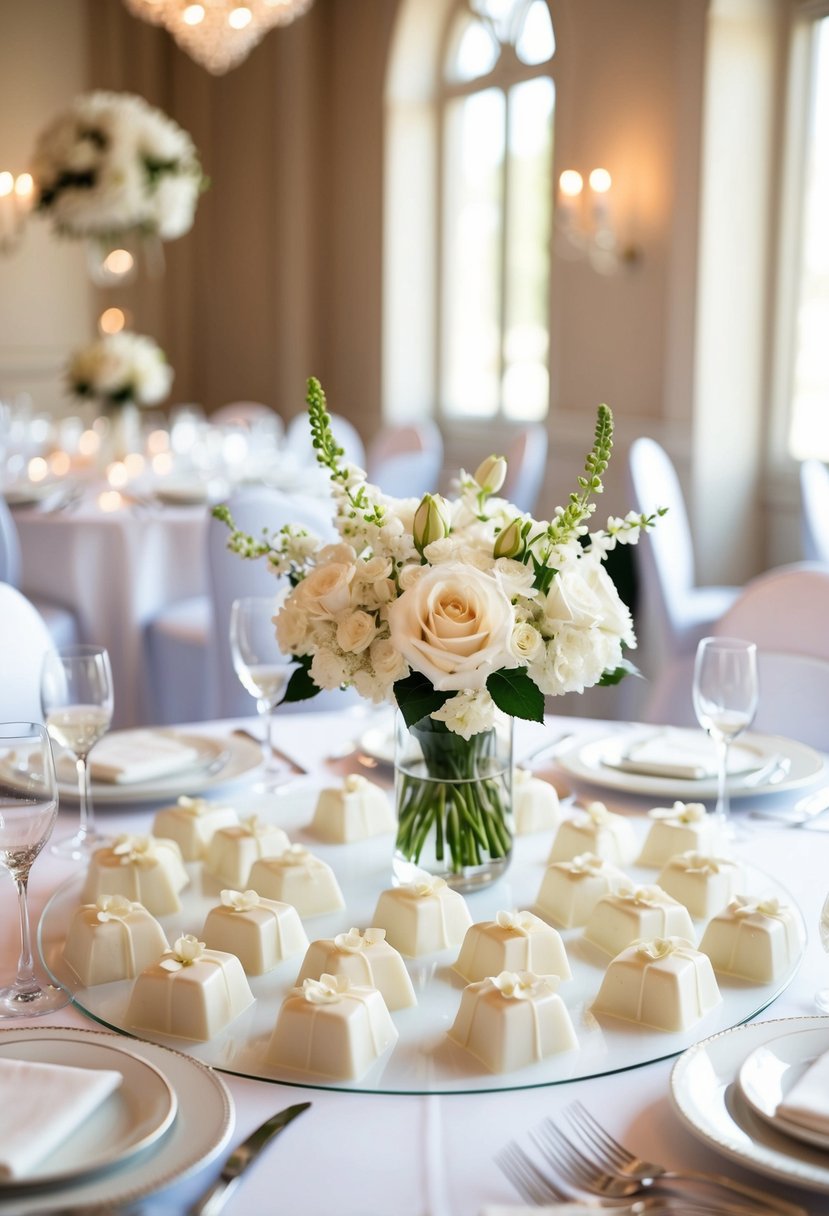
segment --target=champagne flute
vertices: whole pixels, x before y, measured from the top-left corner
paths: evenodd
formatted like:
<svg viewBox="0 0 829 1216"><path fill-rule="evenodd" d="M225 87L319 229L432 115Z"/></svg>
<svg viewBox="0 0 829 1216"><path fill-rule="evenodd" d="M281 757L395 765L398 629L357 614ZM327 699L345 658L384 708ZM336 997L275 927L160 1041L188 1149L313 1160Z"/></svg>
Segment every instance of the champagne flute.
<svg viewBox="0 0 829 1216"><path fill-rule="evenodd" d="M727 784L729 751L731 743L753 720L758 704L758 680L755 644L741 639L708 637L700 641L696 654L693 684L693 703L697 719L715 743L718 765L718 793L715 813L726 836L735 836L729 816L730 808Z"/></svg>
<svg viewBox="0 0 829 1216"><path fill-rule="evenodd" d="M272 776L283 772L276 758L278 751L274 737L274 710L281 700L295 666L294 660L282 652L277 641L273 622L278 604L277 598L252 596L236 599L232 604L230 622L230 645L234 669L243 686L256 700L258 713L264 722L263 751L266 771Z"/></svg>
<svg viewBox="0 0 829 1216"><path fill-rule="evenodd" d="M76 833L53 844L52 851L61 856L83 860L108 841L96 830L89 784L88 756L93 747L109 729L113 711L113 683L109 657L105 647L90 645L76 645L47 652L43 664L41 679L41 702L47 728L52 738L67 749L74 759L78 777L80 808L80 824Z"/></svg>
<svg viewBox="0 0 829 1216"><path fill-rule="evenodd" d="M57 816L58 793L49 735L43 726L32 723L0 723L0 865L8 870L17 888L19 909L21 948L16 979L12 985L0 988L0 1018L22 1017L52 1012L65 1006L72 998L64 988L40 981L35 973L28 908L28 878L33 863L50 836Z"/></svg>

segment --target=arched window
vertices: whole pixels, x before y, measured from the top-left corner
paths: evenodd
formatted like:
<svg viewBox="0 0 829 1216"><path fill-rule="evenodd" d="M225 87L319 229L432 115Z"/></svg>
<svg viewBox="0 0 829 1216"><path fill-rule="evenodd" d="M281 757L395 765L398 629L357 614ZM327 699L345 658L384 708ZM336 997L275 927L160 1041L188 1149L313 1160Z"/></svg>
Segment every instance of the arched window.
<svg viewBox="0 0 829 1216"><path fill-rule="evenodd" d="M537 420L546 417L549 401L549 310L553 190L552 179L555 38L548 0L415 0L423 12L432 7L433 26L420 25L420 39L399 27L389 83L388 157L384 379L387 413L401 412L399 399L429 400L430 408L447 419ZM422 54L427 44L433 61L427 68ZM420 342L418 357L411 344Z"/></svg>

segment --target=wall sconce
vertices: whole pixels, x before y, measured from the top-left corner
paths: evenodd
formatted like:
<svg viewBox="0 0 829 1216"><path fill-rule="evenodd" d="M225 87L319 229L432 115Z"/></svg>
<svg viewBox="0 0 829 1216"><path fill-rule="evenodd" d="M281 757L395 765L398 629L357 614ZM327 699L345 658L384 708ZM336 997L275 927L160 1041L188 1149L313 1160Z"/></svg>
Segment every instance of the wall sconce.
<svg viewBox="0 0 829 1216"><path fill-rule="evenodd" d="M612 210L612 177L605 168L594 168L588 176L588 192L584 188L584 178L575 170L569 169L561 172L555 212L556 251L569 260L586 259L596 272L604 274L616 273L623 265L632 265L640 259L642 250L630 243L620 245L617 237Z"/></svg>
<svg viewBox="0 0 829 1216"><path fill-rule="evenodd" d="M31 175L26 172L15 175L10 171L4 169L0 174L0 252L9 252L17 246L21 238L25 223L34 202L34 183Z"/></svg>

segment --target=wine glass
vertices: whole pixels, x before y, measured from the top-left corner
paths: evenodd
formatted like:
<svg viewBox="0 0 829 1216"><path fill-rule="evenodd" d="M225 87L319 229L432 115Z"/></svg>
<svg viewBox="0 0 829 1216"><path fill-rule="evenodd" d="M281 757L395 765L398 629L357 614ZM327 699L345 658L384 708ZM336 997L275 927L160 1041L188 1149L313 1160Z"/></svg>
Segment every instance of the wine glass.
<svg viewBox="0 0 829 1216"><path fill-rule="evenodd" d="M109 655L104 647L92 645L75 645L47 652L44 659L41 677L41 702L47 728L52 738L65 747L74 758L78 777L80 808L80 824L76 833L53 844L52 851L61 856L83 860L108 841L96 831L89 785L88 757L92 748L109 729L113 711L113 686Z"/></svg>
<svg viewBox="0 0 829 1216"><path fill-rule="evenodd" d="M266 771L272 776L280 772L274 736L274 710L281 700L295 666L294 660L282 652L277 641L273 622L278 604L276 597L249 596L236 599L232 604L230 622L230 644L234 669L243 686L256 700L258 713L264 721L263 750Z"/></svg>
<svg viewBox="0 0 829 1216"><path fill-rule="evenodd" d="M693 702L697 720L715 743L718 763L718 792L715 812L725 835L733 837L735 833L729 818L729 798L727 786L729 749L732 742L753 720L758 704L758 680L755 644L741 639L708 637L700 641L696 654L693 684Z"/></svg>
<svg viewBox="0 0 829 1216"><path fill-rule="evenodd" d="M42 725L25 722L0 723L0 865L9 871L18 891L21 949L15 982L10 986L0 988L0 1018L27 1016L51 1012L66 1005L72 997L64 988L39 981L35 973L31 941L27 893L29 873L33 863L50 836L57 816L58 793L49 734Z"/></svg>

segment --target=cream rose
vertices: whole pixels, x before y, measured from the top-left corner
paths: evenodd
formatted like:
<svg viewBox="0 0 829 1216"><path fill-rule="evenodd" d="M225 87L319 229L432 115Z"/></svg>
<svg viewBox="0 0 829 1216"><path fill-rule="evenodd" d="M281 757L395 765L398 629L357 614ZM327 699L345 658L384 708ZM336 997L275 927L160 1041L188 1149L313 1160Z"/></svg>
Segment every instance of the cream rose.
<svg viewBox="0 0 829 1216"><path fill-rule="evenodd" d="M426 676L437 691L472 691L482 689L491 673L502 668L512 668L518 665L510 646L514 622L513 607L494 578L460 563L446 563L430 569L388 609L391 641L413 669Z"/></svg>
<svg viewBox="0 0 829 1216"><path fill-rule="evenodd" d="M298 587L296 599L310 614L332 619L351 608L350 586L354 573L354 566L339 562L331 562L314 568Z"/></svg>
<svg viewBox="0 0 829 1216"><path fill-rule="evenodd" d="M338 645L346 652L359 653L369 647L378 632L374 617L359 609L339 623L336 636Z"/></svg>

